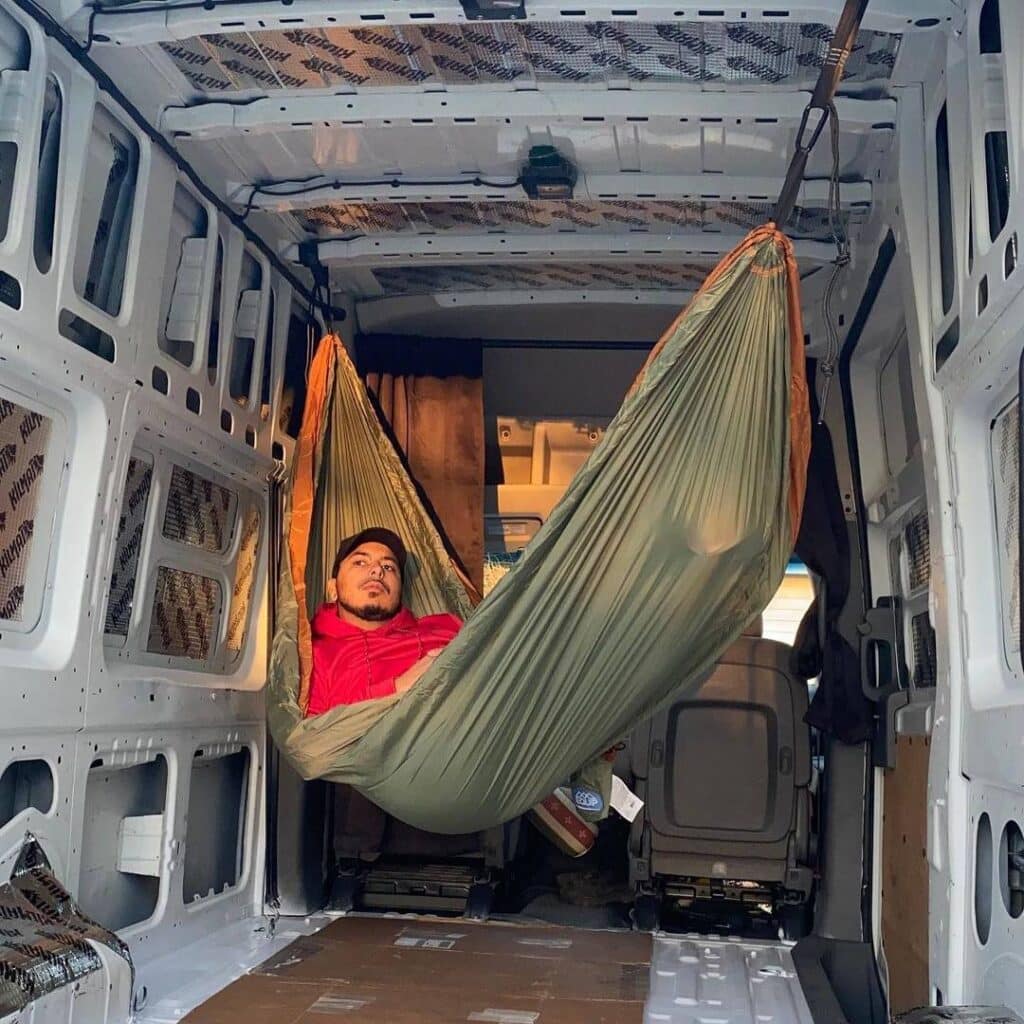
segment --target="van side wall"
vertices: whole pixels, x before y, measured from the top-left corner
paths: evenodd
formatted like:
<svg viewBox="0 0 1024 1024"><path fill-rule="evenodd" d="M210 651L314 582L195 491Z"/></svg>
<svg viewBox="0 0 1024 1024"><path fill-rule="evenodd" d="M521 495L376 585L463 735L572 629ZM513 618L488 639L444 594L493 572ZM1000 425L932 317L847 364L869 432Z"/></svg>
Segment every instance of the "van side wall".
<svg viewBox="0 0 1024 1024"><path fill-rule="evenodd" d="M0 8L0 338L0 606L0 871L8 871L27 830L39 837L59 876L95 918L122 931L136 956L140 987L160 988L149 964L263 908L265 728L263 698L268 626L268 476L291 449L296 416L280 408L283 384L301 382L308 339L305 301L259 248L212 205L63 48L10 4Z"/></svg>
<svg viewBox="0 0 1024 1024"><path fill-rule="evenodd" d="M910 709L886 711L889 750L876 752L874 890L876 944L887 933L890 991L898 1001L1001 1005L1024 1012L1020 875L1011 860L1022 844L1021 735L1024 730L1024 678L1020 650L1017 386L1024 304L1018 247L1024 224L1019 184L1024 98L1021 70L1024 12L1007 0L972 0L966 7L965 30L932 37L934 53L920 64L925 82L897 87L899 153L873 217L879 247L859 245L842 308L849 322L854 298L863 295L890 230L895 252L852 356L850 370L873 597L894 596L900 604L906 684L916 692Z"/></svg>
<svg viewBox="0 0 1024 1024"><path fill-rule="evenodd" d="M1024 116L1021 69L1024 15L1017 4L990 1L970 5L966 33L949 44L945 76L924 99L924 148L929 187L927 196L911 193L909 172L902 182L908 233L928 244L912 247L908 270L913 283L933 436L936 440L936 522L942 525L933 608L939 635L939 670L948 672L948 692L940 689L929 784L930 915L933 983L948 1002L1006 1003L1024 1012L1020 875L1010 861L1020 848L1024 809L1020 786L1024 699L1020 636L1018 499L1020 482L1017 369L1021 354L1024 299L1018 240L1024 236L1024 211L1020 191L1021 126ZM949 184L942 143L944 105L948 122ZM943 287L943 267L953 266L954 293Z"/></svg>
<svg viewBox="0 0 1024 1024"><path fill-rule="evenodd" d="M210 199L58 43L8 0L0 0L0 659L0 882L28 830L39 837L59 876L96 918L120 929L133 946L142 986L159 994L158 958L263 910L265 748L262 692L268 628L269 479L292 448L309 337L307 301L281 266ZM968 0L965 32L933 35L934 51L905 73L926 83L892 85L899 98L898 155L876 186L871 221L839 291L849 374L843 388L859 441L855 465L840 467L850 523L860 511L873 599L898 596L905 614L904 660L921 691L920 715L891 714L886 733L901 753L931 728L926 811L895 833L926 850L926 864L905 895L928 920L883 944L888 851L884 826L919 779L920 754L883 774L890 751L875 751L874 846L864 857L874 896L874 943L892 973L895 943L914 944L916 980L927 960L927 996L932 1002L1008 1004L1024 1014L1024 895L1017 858L1024 855L1020 738L1024 733L1024 680L1020 632L1018 367L1024 309L1019 243L1024 231L1020 184L1024 115L1024 10L1009 0ZM864 935L855 840L830 867L817 932L854 943ZM836 761L846 785L831 791L837 817L866 786L867 749L847 748ZM907 529L924 510L928 527L927 582L911 574ZM844 394L833 393L828 418L839 444ZM889 233L895 252L881 281L872 277ZM917 423L905 415L912 393Z"/></svg>

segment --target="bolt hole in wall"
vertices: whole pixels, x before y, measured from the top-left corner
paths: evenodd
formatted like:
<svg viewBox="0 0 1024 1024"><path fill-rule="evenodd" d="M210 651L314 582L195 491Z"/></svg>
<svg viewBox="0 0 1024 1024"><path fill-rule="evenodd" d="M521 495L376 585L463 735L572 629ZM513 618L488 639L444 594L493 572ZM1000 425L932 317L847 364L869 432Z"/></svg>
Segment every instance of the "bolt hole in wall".
<svg viewBox="0 0 1024 1024"><path fill-rule="evenodd" d="M1024 910L1024 835L1016 822L1010 820L1004 827L1001 838L999 856L1001 894L1007 913L1014 919L1019 918Z"/></svg>
<svg viewBox="0 0 1024 1024"><path fill-rule="evenodd" d="M991 927L992 913L992 888L993 842L991 822L988 813L983 813L978 822L976 834L975 855L975 876L974 893L975 923L979 942L984 946L988 941Z"/></svg>

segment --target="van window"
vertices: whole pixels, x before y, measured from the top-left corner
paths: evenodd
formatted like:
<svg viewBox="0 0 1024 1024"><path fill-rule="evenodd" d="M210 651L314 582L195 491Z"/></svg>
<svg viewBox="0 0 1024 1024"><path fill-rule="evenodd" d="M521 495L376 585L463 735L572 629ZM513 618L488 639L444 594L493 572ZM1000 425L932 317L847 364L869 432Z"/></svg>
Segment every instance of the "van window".
<svg viewBox="0 0 1024 1024"><path fill-rule="evenodd" d="M105 108L97 106L95 112L85 168L80 184L81 209L74 266L74 285L82 298L112 316L120 314L124 288L128 248L131 230L140 149L136 140Z"/></svg>
<svg viewBox="0 0 1024 1024"><path fill-rule="evenodd" d="M34 257L37 268L41 273L47 273L52 265L63 111L61 93L55 79L51 75L46 82L37 174L36 206L34 224Z"/></svg>
<svg viewBox="0 0 1024 1024"><path fill-rule="evenodd" d="M779 587L762 613L762 634L765 638L789 645L794 643L799 626L815 597L814 584L806 566L794 558L788 565Z"/></svg>
<svg viewBox="0 0 1024 1024"><path fill-rule="evenodd" d="M175 188L169 239L164 271L158 332L158 344L161 350L183 365L190 367L193 363L198 335L202 292L205 285L208 223L207 209L179 182Z"/></svg>
<svg viewBox="0 0 1024 1024"><path fill-rule="evenodd" d="M249 405L256 352L256 339L259 326L261 305L262 267L247 251L243 257L242 272L234 319L229 384L229 395L240 405Z"/></svg>
<svg viewBox="0 0 1024 1024"><path fill-rule="evenodd" d="M936 123L935 137L936 170L937 180L940 273L942 308L943 316L950 311L954 290L955 268L952 232L952 217L947 104L944 102Z"/></svg>

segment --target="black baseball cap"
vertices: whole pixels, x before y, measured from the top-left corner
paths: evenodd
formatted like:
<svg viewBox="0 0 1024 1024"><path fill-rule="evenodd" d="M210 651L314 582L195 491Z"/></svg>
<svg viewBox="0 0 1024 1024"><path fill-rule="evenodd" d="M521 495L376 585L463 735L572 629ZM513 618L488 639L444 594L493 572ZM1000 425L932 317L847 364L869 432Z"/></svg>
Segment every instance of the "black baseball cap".
<svg viewBox="0 0 1024 1024"><path fill-rule="evenodd" d="M398 563L400 571L404 574L407 557L407 552L404 544L398 535L389 529L375 526L367 528L343 540L340 544L333 568L332 575L336 576L343 560L362 543L369 542L375 542L386 546L392 553Z"/></svg>

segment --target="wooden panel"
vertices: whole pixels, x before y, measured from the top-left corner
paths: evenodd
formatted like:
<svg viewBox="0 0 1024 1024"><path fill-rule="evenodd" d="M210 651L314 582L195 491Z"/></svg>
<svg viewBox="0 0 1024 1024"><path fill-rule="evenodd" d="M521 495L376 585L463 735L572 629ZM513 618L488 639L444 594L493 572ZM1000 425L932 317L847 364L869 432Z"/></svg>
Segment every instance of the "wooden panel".
<svg viewBox="0 0 1024 1024"><path fill-rule="evenodd" d="M545 1024L641 1024L649 985L652 937L632 932L586 931L548 926L523 926L493 922L481 924L459 919L354 916L340 919L319 933L296 942L186 1016L185 1024L422 1024L449 1024L453 1021L541 1021Z"/></svg>
<svg viewBox="0 0 1024 1024"><path fill-rule="evenodd" d="M928 966L928 864L926 850L927 779L930 742L928 737L898 737L896 768L884 773L882 877L882 927L884 950L888 967L890 1010L894 1014L929 1002Z"/></svg>

